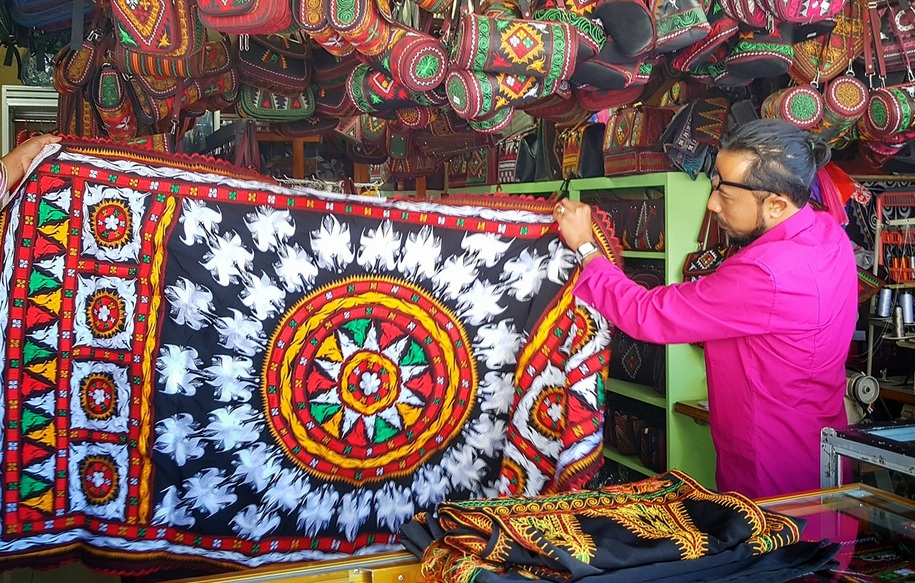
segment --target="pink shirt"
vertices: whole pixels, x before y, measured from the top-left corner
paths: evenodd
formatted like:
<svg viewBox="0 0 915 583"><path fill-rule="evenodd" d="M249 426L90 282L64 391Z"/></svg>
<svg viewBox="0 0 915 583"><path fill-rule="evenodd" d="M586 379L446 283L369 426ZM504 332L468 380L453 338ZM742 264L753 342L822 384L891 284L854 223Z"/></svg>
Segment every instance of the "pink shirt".
<svg viewBox="0 0 915 583"><path fill-rule="evenodd" d="M846 382L845 365L858 309L856 271L850 240L832 216L806 207L725 261L716 272L693 283L674 284L647 290L626 277L622 270L603 257L591 261L583 271L573 293L631 336L655 343L704 342L709 395L711 433L717 452L717 485L720 490L736 490L754 498L819 488L820 431L824 426L841 427L848 425L843 400Z"/></svg>

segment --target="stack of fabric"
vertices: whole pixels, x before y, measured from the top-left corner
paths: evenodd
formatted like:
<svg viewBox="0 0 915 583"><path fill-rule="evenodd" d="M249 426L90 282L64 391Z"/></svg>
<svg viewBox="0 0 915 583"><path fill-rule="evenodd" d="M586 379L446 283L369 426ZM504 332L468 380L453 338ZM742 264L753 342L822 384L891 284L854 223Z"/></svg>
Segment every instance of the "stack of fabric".
<svg viewBox="0 0 915 583"><path fill-rule="evenodd" d="M839 545L800 541L805 521L764 510L747 498L735 492L717 493L704 488L684 473L675 470L644 480L605 488L547 496L440 503L435 514L420 514L402 528L402 543L422 560L423 581L490 582L543 580L569 582L574 581L610 583L720 581L771 583L787 580L829 567Z"/></svg>

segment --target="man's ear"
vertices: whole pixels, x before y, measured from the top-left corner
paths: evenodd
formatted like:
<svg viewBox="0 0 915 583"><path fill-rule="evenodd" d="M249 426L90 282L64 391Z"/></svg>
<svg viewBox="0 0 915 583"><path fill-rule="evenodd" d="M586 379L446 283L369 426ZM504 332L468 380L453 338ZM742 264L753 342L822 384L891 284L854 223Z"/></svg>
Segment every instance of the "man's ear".
<svg viewBox="0 0 915 583"><path fill-rule="evenodd" d="M776 220L783 218L790 207L790 200L784 195L775 194L774 196L770 196L766 201L766 212L771 219Z"/></svg>

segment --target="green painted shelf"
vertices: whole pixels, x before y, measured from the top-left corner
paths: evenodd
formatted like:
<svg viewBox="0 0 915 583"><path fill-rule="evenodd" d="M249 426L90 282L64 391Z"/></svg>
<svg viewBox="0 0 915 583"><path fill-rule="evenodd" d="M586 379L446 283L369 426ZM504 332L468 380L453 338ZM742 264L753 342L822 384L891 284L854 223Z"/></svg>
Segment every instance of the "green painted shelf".
<svg viewBox="0 0 915 583"><path fill-rule="evenodd" d="M614 378L608 378L606 387L609 392L618 394L661 408L667 408L667 401L665 397L650 387L629 382Z"/></svg>
<svg viewBox="0 0 915 583"><path fill-rule="evenodd" d="M623 250L621 255L625 258L652 259L664 259L666 254L662 251L649 251L627 250Z"/></svg>
<svg viewBox="0 0 915 583"><path fill-rule="evenodd" d="M638 456L634 455L624 455L611 446L605 446L604 451L604 457L638 472L646 476L652 476L658 473L642 464Z"/></svg>

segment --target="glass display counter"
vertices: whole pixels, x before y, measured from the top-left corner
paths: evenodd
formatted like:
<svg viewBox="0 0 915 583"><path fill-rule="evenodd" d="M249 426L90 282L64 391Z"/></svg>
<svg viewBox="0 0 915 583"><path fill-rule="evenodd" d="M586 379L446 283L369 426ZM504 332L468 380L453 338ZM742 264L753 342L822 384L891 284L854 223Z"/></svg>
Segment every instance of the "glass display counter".
<svg viewBox="0 0 915 583"><path fill-rule="evenodd" d="M840 565L828 574L816 574L793 580L798 583L863 583L915 581L915 502L877 489L857 484L847 486L758 502L767 509L796 517L804 518L808 521L802 539L813 541L827 539L842 546L836 557Z"/></svg>
<svg viewBox="0 0 915 583"><path fill-rule="evenodd" d="M762 500L758 503L767 509L808 520L803 539L813 541L828 539L843 546L836 557L840 566L828 574L816 574L793 580L798 583L873 583L885 581L915 581L915 503L883 491L858 484L785 497ZM363 583L411 583L419 580L419 564L414 556L406 552L393 552L364 557L248 570L229 574L181 580L181 583L308 583L316 582Z"/></svg>

